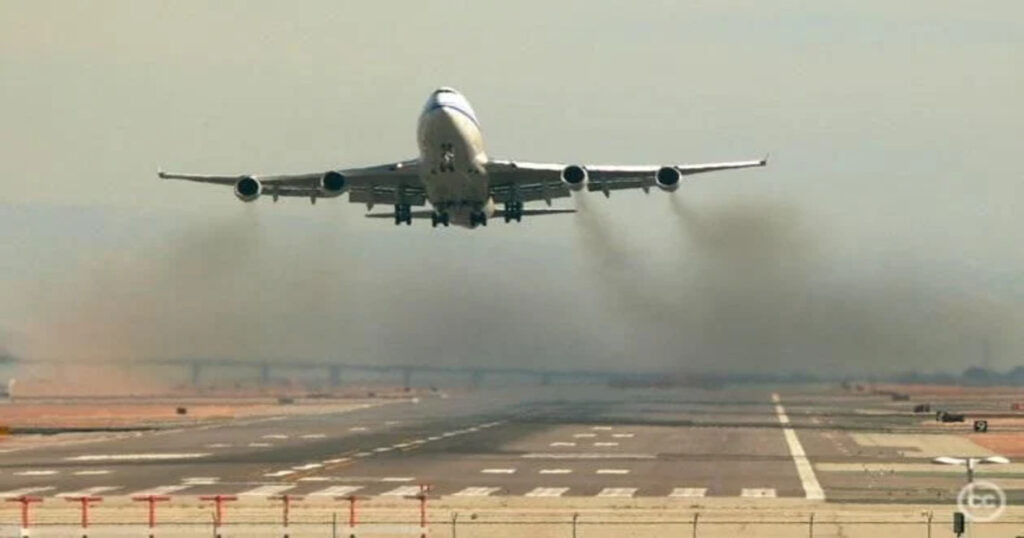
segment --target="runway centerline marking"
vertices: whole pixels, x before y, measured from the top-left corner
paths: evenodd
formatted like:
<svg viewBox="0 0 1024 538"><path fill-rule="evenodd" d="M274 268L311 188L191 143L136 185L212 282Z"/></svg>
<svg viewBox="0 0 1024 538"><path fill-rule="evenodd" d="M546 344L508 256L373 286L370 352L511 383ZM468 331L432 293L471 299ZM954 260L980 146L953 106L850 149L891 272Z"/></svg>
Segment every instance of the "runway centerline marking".
<svg viewBox="0 0 1024 538"><path fill-rule="evenodd" d="M553 442L549 444L552 447L575 447L577 443L573 442Z"/></svg>
<svg viewBox="0 0 1024 538"><path fill-rule="evenodd" d="M327 435L322 433L312 433L310 434L306 434L301 436L301 438L306 439L322 439L327 437Z"/></svg>
<svg viewBox="0 0 1024 538"><path fill-rule="evenodd" d="M258 442L252 442L248 444L248 447L253 448L264 448L274 446L270 443Z"/></svg>
<svg viewBox="0 0 1024 538"><path fill-rule="evenodd" d="M782 404L778 393L773 393L772 398L777 416L783 428L784 435L805 493L805 498L812 500L825 500L825 494L815 475L813 468L793 428Z"/></svg>
<svg viewBox="0 0 1024 538"><path fill-rule="evenodd" d="M590 429L597 431L609 431L613 429L613 427L609 426L594 426Z"/></svg>
<svg viewBox="0 0 1024 538"><path fill-rule="evenodd" d="M98 469L94 470L83 470L72 473L77 476L91 476L111 474L111 470L102 469Z"/></svg>
<svg viewBox="0 0 1024 538"><path fill-rule="evenodd" d="M618 453L607 452L603 453L531 453L523 454L521 457L525 459L546 459L565 460L578 459L582 460L605 459L641 459L645 460L650 459L656 459L656 455L652 454L632 453Z"/></svg>
<svg viewBox="0 0 1024 538"><path fill-rule="evenodd" d="M291 470L281 470L274 472L266 473L262 476L272 478L277 478L287 476L295 473L297 471Z"/></svg>
<svg viewBox="0 0 1024 538"><path fill-rule="evenodd" d="M481 472L485 474L514 474L517 470L513 468L490 468L488 469L483 469Z"/></svg>
<svg viewBox="0 0 1024 538"><path fill-rule="evenodd" d="M595 474L610 475L623 475L627 474L631 471L627 469L598 469Z"/></svg>
<svg viewBox="0 0 1024 538"><path fill-rule="evenodd" d="M412 477L384 477L380 479L380 482L389 482L393 483L396 482L400 483L405 482L411 482L416 478Z"/></svg>
<svg viewBox="0 0 1024 538"><path fill-rule="evenodd" d="M605 488L596 495L599 497L633 497L635 494L638 488Z"/></svg>
<svg viewBox="0 0 1024 538"><path fill-rule="evenodd" d="M632 438L636 435L632 433L616 433L611 435L614 438Z"/></svg>
<svg viewBox="0 0 1024 538"><path fill-rule="evenodd" d="M266 439L288 439L289 436L284 434L267 434L262 436L261 437L261 438Z"/></svg>
<svg viewBox="0 0 1024 538"><path fill-rule="evenodd" d="M14 476L50 476L55 475L59 472L55 470L27 470L13 473Z"/></svg>
<svg viewBox="0 0 1024 538"><path fill-rule="evenodd" d="M592 438L596 437L596 434L592 433L578 433L573 435L574 438Z"/></svg>
<svg viewBox="0 0 1024 538"><path fill-rule="evenodd" d="M705 497L707 492L707 488L674 488L668 497L683 498Z"/></svg>
<svg viewBox="0 0 1024 538"><path fill-rule="evenodd" d="M304 471L321 468L323 465L319 463L308 463L306 464L297 466L293 466L292 469L298 471Z"/></svg>
<svg viewBox="0 0 1024 538"><path fill-rule="evenodd" d="M595 442L594 445L596 447L615 447L619 446L619 442Z"/></svg>
<svg viewBox="0 0 1024 538"><path fill-rule="evenodd" d="M558 469L541 469L538 474L571 474L573 470L569 469L560 468Z"/></svg>

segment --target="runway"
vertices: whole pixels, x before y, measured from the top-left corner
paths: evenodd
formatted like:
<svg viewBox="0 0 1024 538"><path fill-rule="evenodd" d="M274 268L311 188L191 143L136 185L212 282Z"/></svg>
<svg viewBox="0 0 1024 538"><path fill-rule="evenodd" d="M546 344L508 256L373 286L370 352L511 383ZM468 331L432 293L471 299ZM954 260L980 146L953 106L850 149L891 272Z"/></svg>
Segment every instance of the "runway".
<svg viewBox="0 0 1024 538"><path fill-rule="evenodd" d="M469 393L379 403L341 413L270 416L135 434L87 443L62 443L59 436L44 446L0 455L0 497L96 495L113 496L163 495L186 496L221 494L255 498L286 494L329 498L349 495L399 497L418 494L421 484L429 484L433 496L473 497L742 498L765 501L775 498L868 502L949 502L963 481L957 470L929 464L930 457L884 441L894 434L897 444L924 435L927 441L950 442L949 430L927 431L919 418L879 398L843 398L795 388L617 390L604 387L493 388ZM1017 481L1021 469L1012 464L992 475ZM903 465L919 465L913 472L891 471ZM963 446L983 449L967 440ZM1012 500L1020 491L1008 488Z"/></svg>

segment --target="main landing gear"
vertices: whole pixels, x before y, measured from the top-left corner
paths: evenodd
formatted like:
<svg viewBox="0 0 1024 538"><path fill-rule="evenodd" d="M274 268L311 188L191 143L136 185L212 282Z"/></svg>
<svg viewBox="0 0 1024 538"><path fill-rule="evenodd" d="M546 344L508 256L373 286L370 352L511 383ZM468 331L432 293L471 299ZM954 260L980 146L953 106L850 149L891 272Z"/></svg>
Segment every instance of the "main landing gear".
<svg viewBox="0 0 1024 538"><path fill-rule="evenodd" d="M523 214L523 202L509 202L505 204L504 217L505 222L508 223L514 220L517 222L521 222Z"/></svg>
<svg viewBox="0 0 1024 538"><path fill-rule="evenodd" d="M450 217L448 213L433 213L431 216L432 227L437 227L439 224L448 227L450 224Z"/></svg>
<svg viewBox="0 0 1024 538"><path fill-rule="evenodd" d="M399 225L403 223L410 225L412 220L411 210L411 206L407 204L399 204L394 206L394 219L395 225Z"/></svg>
<svg viewBox="0 0 1024 538"><path fill-rule="evenodd" d="M487 225L487 215L482 212L472 212L469 217L470 226L474 227L478 225L485 226Z"/></svg>

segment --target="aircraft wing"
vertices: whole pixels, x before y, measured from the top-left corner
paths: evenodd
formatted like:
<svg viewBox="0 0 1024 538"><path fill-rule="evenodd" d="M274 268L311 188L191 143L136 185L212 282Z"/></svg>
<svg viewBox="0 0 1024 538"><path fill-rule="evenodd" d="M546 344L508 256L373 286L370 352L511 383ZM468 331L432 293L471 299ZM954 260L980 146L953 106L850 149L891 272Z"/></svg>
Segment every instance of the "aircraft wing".
<svg viewBox="0 0 1024 538"><path fill-rule="evenodd" d="M310 173L270 175L216 175L171 173L160 171L157 176L161 178L234 186L244 179L255 179L261 187L261 194L275 197L284 196L317 198L322 197L334 197L348 191L350 202L362 203L370 207L376 204L406 204L414 206L425 205L426 201L424 188L420 179L418 159L368 167L328 170ZM329 175L334 182L334 188L325 188L325 182Z"/></svg>
<svg viewBox="0 0 1024 538"><path fill-rule="evenodd" d="M561 176L571 167L585 171L587 190L604 192L607 197L612 190L637 189L648 190L659 185L659 174L665 174L664 179L678 181L683 176L716 171L766 166L768 157L759 160L661 166L657 165L574 165L551 163L537 163L506 160L496 160L488 163L488 173L491 179L491 188L495 203L516 200L524 202L541 200L550 203L551 199L569 197L571 190ZM679 183L665 183L666 190L674 190Z"/></svg>

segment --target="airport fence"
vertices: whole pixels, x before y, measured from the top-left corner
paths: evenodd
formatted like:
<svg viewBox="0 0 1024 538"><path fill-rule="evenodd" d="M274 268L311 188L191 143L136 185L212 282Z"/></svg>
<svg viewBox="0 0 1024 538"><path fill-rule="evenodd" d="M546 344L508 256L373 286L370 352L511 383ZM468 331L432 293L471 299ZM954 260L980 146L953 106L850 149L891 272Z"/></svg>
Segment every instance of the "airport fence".
<svg viewBox="0 0 1024 538"><path fill-rule="evenodd" d="M217 523L216 515L212 513L204 520L162 522L152 528L137 522L106 521L83 529L78 522L47 521L25 530L17 524L0 525L0 537L37 538L127 538L131 537L190 538L194 537L297 538L409 537L494 538L528 537L533 538L642 538L655 537L708 538L750 536L779 538L814 537L872 538L888 536L934 538L955 536L952 515L924 514L917 520L900 519L820 518L813 514L788 518L721 518L697 513L675 519L660 518L598 517L576 514L568 514L537 519L524 519L517 517L483 519L471 514L452 512L448 518L427 520L425 527L418 520L367 519L350 526L344 513L333 514L329 519L317 521L305 520L291 523L286 527L279 521ZM965 532L971 538L1004 537L1024 537L1024 518L1004 518L990 522L967 522Z"/></svg>

